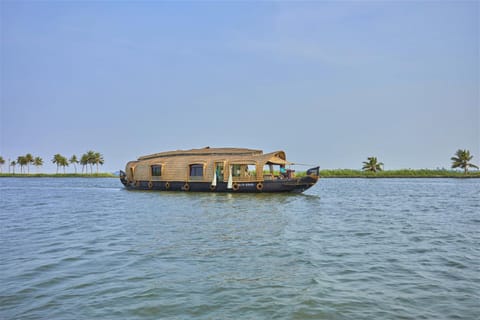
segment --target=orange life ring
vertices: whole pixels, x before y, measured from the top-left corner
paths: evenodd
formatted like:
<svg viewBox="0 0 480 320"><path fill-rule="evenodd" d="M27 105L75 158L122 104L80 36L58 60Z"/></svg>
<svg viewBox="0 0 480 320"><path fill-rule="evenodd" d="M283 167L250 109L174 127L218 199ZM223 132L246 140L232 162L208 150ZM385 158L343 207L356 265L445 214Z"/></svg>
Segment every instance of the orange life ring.
<svg viewBox="0 0 480 320"><path fill-rule="evenodd" d="M183 187L181 188L185 191L189 191L190 189L190 187L188 183L185 183Z"/></svg>
<svg viewBox="0 0 480 320"><path fill-rule="evenodd" d="M148 184L148 188L151 189L152 189L153 185L152 181L149 181Z"/></svg>
<svg viewBox="0 0 480 320"><path fill-rule="evenodd" d="M256 188L258 191L262 191L263 189L263 183L262 182L258 182L256 186Z"/></svg>
<svg viewBox="0 0 480 320"><path fill-rule="evenodd" d="M233 183L232 188L234 191L238 191L239 189L239 184L237 183Z"/></svg>
<svg viewBox="0 0 480 320"><path fill-rule="evenodd" d="M165 188L166 190L170 189L170 183L168 182L165 183Z"/></svg>

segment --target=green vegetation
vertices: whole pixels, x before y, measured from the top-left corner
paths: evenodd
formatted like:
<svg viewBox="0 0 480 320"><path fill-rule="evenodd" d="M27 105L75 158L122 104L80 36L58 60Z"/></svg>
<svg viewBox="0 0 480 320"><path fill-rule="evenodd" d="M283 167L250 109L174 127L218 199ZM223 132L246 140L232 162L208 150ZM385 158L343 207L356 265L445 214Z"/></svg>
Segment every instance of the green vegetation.
<svg viewBox="0 0 480 320"><path fill-rule="evenodd" d="M38 172L38 168L42 166L43 164L43 159L40 157L35 157L33 161L34 166L37 168L37 174Z"/></svg>
<svg viewBox="0 0 480 320"><path fill-rule="evenodd" d="M472 160L473 156L471 155L469 150L462 150L460 149L456 151L455 156L450 159L453 161L451 168L460 168L464 169L464 174L468 174L468 169L469 167L478 169L478 166L475 165L469 162Z"/></svg>
<svg viewBox="0 0 480 320"><path fill-rule="evenodd" d="M63 167L63 172L65 175L65 167L69 165L66 157L65 157L60 154L55 154L52 160L53 163L57 165L57 169L56 172L58 175L58 171L59 167Z"/></svg>
<svg viewBox="0 0 480 320"><path fill-rule="evenodd" d="M75 174L77 173L77 169L76 164L80 162L78 160L76 156L77 155L72 155L70 159L69 158L69 163L74 165L75 170Z"/></svg>
<svg viewBox="0 0 480 320"><path fill-rule="evenodd" d="M320 170L320 177L323 178L480 178L480 171L471 172L466 175L462 172L452 170L440 169L436 170L426 169L411 169L389 170L377 172L366 171L347 169L336 169L332 170Z"/></svg>
<svg viewBox="0 0 480 320"><path fill-rule="evenodd" d="M363 165L362 170L375 173L378 171L382 171L383 170L382 167L384 165L382 162L378 162L377 158L372 156L367 158L368 161L363 162Z"/></svg>
<svg viewBox="0 0 480 320"><path fill-rule="evenodd" d="M412 169L390 170L384 171L382 167L384 164L378 161L376 157L369 157L363 163L362 170L344 169L320 170L320 177L325 178L480 178L480 171L478 170L472 172L468 171L469 167L478 169L478 166L470 162L473 157L468 150L464 150L458 149L452 159L452 169L460 168L464 171L441 169L434 170L430 169ZM29 173L29 165L32 164L38 168L43 165L43 160L39 157L34 157L29 153L24 156L18 156L17 161L8 159L8 173L2 173L2 168L6 161L0 155L0 177L117 177L113 174L109 173L99 173L99 166L104 164L103 154L90 150L81 156L80 162L74 154L68 159L60 154L54 155L52 162L57 165L57 174ZM65 168L71 164L75 167L75 173L65 173ZM78 175L76 165L79 162L82 166L82 173ZM301 172L297 171L294 176L299 177L305 176L307 172ZM15 169L18 164L20 167L20 175L15 173ZM63 167L63 174L58 173L59 167ZM96 165L96 173L93 173L93 166ZM274 174L278 175L280 173L275 170ZM23 169L26 165L27 173ZM87 171L90 166L90 172ZM270 173L269 171L263 174Z"/></svg>
<svg viewBox="0 0 480 320"><path fill-rule="evenodd" d="M82 175L77 175L77 169L76 164L78 163L82 164L82 173L88 174L88 170L85 169L89 164L90 168L89 176L113 176L107 172L107 174L99 173L99 165L103 165L104 163L103 155L101 153L89 150L84 154L79 162L75 154L68 159L64 156L58 153L54 155L51 161L56 165L56 174L61 176L84 176ZM44 163L42 157L34 157L29 152L24 156L18 156L16 161L12 161L8 160L8 173L2 173L2 168L5 163L4 158L0 156L0 176L16 176L15 172L17 165L20 166L20 174L28 176L53 176L50 174L42 174L38 173L39 169ZM75 170L75 174L68 174L65 169L69 164L73 164ZM37 168L37 173L32 175L29 169L31 163ZM63 174L59 174L59 168L63 167ZM96 165L96 174L93 173L93 165ZM24 166L27 169L25 173Z"/></svg>

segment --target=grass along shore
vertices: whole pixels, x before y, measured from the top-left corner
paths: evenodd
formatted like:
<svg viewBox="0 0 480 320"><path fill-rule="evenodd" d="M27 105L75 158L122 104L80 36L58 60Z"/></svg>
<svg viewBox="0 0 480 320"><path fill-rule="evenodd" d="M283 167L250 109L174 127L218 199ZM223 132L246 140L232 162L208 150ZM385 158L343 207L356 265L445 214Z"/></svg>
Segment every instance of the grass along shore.
<svg viewBox="0 0 480 320"><path fill-rule="evenodd" d="M320 177L323 178L480 178L480 170L471 171L466 174L462 171L449 170L443 169L438 170L426 169L411 169L389 170L375 172L358 170L346 169L327 169L323 170L320 170Z"/></svg>

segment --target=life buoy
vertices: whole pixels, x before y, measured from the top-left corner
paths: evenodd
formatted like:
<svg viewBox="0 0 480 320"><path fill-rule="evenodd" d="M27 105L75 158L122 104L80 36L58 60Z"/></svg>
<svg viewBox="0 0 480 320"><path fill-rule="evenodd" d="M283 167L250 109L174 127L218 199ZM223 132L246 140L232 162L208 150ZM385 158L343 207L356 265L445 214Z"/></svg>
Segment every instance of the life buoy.
<svg viewBox="0 0 480 320"><path fill-rule="evenodd" d="M152 181L149 181L148 184L148 188L151 189L152 189L153 185Z"/></svg>
<svg viewBox="0 0 480 320"><path fill-rule="evenodd" d="M170 184L171 183L167 182L165 184L165 189L168 190L170 189Z"/></svg>
<svg viewBox="0 0 480 320"><path fill-rule="evenodd" d="M213 191L216 189L216 186L212 185L210 185L210 190Z"/></svg>
<svg viewBox="0 0 480 320"><path fill-rule="evenodd" d="M184 192L185 191L189 191L190 189L190 187L188 183L185 183L183 187Z"/></svg>
<svg viewBox="0 0 480 320"><path fill-rule="evenodd" d="M233 183L232 188L234 191L238 191L239 189L239 184L237 183Z"/></svg>
<svg viewBox="0 0 480 320"><path fill-rule="evenodd" d="M256 188L258 191L262 191L263 189L263 183L259 182L258 182L256 186Z"/></svg>

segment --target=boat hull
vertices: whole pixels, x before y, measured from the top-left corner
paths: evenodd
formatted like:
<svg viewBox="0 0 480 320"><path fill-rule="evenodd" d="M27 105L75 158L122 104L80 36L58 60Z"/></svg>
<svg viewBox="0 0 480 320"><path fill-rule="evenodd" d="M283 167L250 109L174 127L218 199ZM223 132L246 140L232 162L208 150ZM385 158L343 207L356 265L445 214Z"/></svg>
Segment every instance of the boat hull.
<svg viewBox="0 0 480 320"><path fill-rule="evenodd" d="M141 181L129 182L123 177L120 178L123 185L130 190L172 191L195 192L218 192L241 193L276 193L287 192L300 193L312 187L318 181L318 176L308 176L300 178L286 179L268 180L261 182L240 182L232 184L232 188L228 188L228 184L225 182L219 182L216 186L212 186L211 183L205 182L166 181Z"/></svg>

